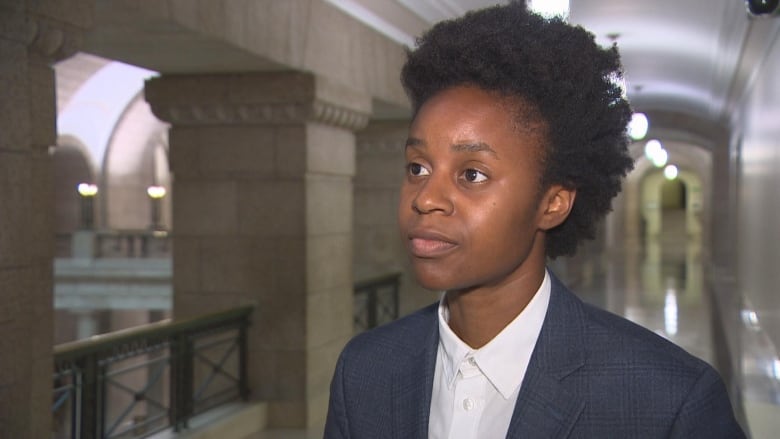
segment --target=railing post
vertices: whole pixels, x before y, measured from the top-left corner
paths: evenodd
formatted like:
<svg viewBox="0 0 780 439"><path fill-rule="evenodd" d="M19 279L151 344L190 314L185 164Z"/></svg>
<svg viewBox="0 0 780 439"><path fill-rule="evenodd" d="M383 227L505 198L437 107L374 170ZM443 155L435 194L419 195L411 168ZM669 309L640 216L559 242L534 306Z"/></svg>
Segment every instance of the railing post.
<svg viewBox="0 0 780 439"><path fill-rule="evenodd" d="M239 337L238 341L239 345L239 388L240 394L243 400L248 400L250 391L249 392L248 373L248 336L249 316L242 318L239 328Z"/></svg>
<svg viewBox="0 0 780 439"><path fill-rule="evenodd" d="M368 328L373 328L377 326L377 299L378 289L375 285L368 291L368 298L367 302L368 314L367 320L368 324Z"/></svg>
<svg viewBox="0 0 780 439"><path fill-rule="evenodd" d="M81 397L78 405L76 409L79 411L79 439L97 439L102 437L102 428L101 421L103 418L101 407L102 402L99 378L99 368L96 354L92 354L85 357L79 366L81 370L82 379L81 386Z"/></svg>
<svg viewBox="0 0 780 439"><path fill-rule="evenodd" d="M191 343L189 339L189 333L185 332L174 337L174 341L171 370L175 373L170 381L171 385L171 406L172 416L171 423L175 431L179 431L184 428L187 428L189 418L192 412L193 355Z"/></svg>

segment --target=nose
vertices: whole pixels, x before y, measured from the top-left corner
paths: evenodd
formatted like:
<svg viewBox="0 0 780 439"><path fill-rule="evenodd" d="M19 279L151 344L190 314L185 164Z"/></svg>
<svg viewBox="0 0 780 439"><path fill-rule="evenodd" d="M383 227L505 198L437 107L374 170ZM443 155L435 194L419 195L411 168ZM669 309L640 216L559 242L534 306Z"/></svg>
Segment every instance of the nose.
<svg viewBox="0 0 780 439"><path fill-rule="evenodd" d="M452 190L451 185L443 175L432 175L417 185L417 190L412 201L412 209L419 214L429 214L438 212L449 216L454 210L454 206L452 198Z"/></svg>

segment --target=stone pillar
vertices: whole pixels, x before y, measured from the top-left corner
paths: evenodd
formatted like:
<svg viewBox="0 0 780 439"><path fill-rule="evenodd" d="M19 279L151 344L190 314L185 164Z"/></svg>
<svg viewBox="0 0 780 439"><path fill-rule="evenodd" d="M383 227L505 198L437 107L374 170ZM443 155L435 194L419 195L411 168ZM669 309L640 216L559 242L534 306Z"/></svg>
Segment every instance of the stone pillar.
<svg viewBox="0 0 780 439"><path fill-rule="evenodd" d="M0 438L51 438L53 311L53 262L54 232L50 161L48 151L56 139L56 111L53 63L74 53L79 41L80 29L88 27L92 12L86 0L46 1L21 1L0 1L0 302L0 335Z"/></svg>
<svg viewBox="0 0 780 439"><path fill-rule="evenodd" d="M408 135L409 120L386 120L384 121L373 121L364 129L357 133L357 168L355 182L355 237L354 246L355 276L357 280L362 280L396 271L402 272L399 310L401 315L407 314L438 299L438 293L428 291L420 287L416 281L400 238L397 217L400 189L404 175L405 160L404 149Z"/></svg>
<svg viewBox="0 0 780 439"><path fill-rule="evenodd" d="M254 399L267 401L269 427L321 428L325 418L330 380L338 353L352 333L352 247L353 177L355 170L355 138L353 131L366 125L371 108L371 98L307 73L265 73L165 76L148 81L145 95L157 117L170 123L170 160L172 171L174 317L188 317L246 304L256 305L250 336L250 384Z"/></svg>
<svg viewBox="0 0 780 439"><path fill-rule="evenodd" d="M76 340L82 340L98 334L98 322L96 312L95 310L74 310L73 313L77 319L76 332Z"/></svg>

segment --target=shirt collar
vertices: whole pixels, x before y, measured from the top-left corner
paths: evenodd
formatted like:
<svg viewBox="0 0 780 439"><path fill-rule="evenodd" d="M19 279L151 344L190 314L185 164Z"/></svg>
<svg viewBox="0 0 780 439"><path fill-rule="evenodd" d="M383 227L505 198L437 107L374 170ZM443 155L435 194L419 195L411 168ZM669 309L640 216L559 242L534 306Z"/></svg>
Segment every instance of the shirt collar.
<svg viewBox="0 0 780 439"><path fill-rule="evenodd" d="M452 387L462 362L471 356L484 375L504 398L509 399L521 384L542 326L549 302L551 286L549 275L546 270L543 282L526 307L500 333L484 346L475 350L458 338L448 325L449 313L444 294L440 297L438 317L441 350L444 377L448 387Z"/></svg>

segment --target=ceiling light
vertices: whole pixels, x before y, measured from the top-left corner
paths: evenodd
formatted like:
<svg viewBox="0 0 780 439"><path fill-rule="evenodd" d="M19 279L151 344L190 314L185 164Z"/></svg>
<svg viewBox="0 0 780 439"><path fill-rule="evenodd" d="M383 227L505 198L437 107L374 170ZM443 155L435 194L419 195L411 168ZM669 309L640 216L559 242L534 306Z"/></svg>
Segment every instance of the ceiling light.
<svg viewBox="0 0 780 439"><path fill-rule="evenodd" d="M661 150L664 149L660 141L656 139L651 139L645 144L644 151L645 155L648 159L652 160L655 155Z"/></svg>
<svg viewBox="0 0 780 439"><path fill-rule="evenodd" d="M645 114L641 113L633 113L631 120L628 126L628 133L630 137L634 140L639 140L643 139L646 135L649 127L649 123L647 118Z"/></svg>
<svg viewBox="0 0 780 439"><path fill-rule="evenodd" d="M664 169L664 175L667 180L673 180L677 178L679 172L677 167L674 165L667 165Z"/></svg>
<svg viewBox="0 0 780 439"><path fill-rule="evenodd" d="M663 147L660 141L656 139L650 139L646 144L644 149L645 155L656 167L662 167L667 164L668 157L668 153Z"/></svg>
<svg viewBox="0 0 780 439"><path fill-rule="evenodd" d="M656 153L652 159L653 164L658 168L662 167L667 163L668 159L668 154L666 150L662 149Z"/></svg>
<svg viewBox="0 0 780 439"><path fill-rule="evenodd" d="M559 17L567 19L569 15L569 0L529 0L527 3L531 11L532 11L546 18Z"/></svg>

